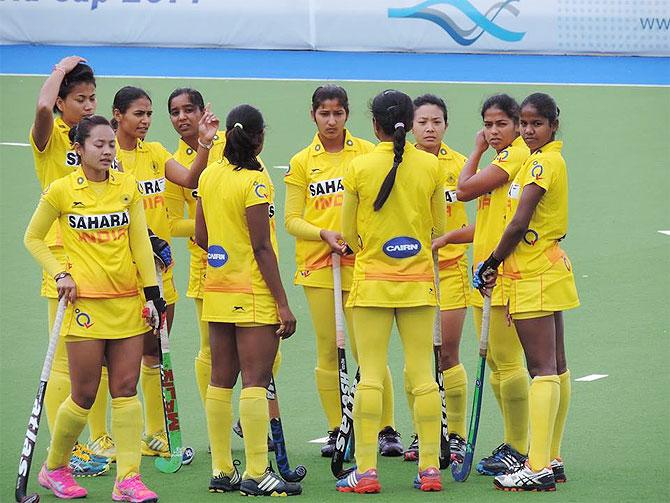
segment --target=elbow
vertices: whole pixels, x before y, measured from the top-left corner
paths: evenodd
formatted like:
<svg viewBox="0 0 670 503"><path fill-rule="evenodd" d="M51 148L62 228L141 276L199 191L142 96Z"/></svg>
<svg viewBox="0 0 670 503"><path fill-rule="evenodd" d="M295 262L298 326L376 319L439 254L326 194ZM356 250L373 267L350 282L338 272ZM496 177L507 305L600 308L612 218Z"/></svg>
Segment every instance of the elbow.
<svg viewBox="0 0 670 503"><path fill-rule="evenodd" d="M272 250L272 246L270 241L266 240L258 243L252 243L252 248L254 256L257 260L259 259L266 253L270 250Z"/></svg>
<svg viewBox="0 0 670 503"><path fill-rule="evenodd" d="M197 189L199 177L190 177L186 182L186 183L185 187L191 189Z"/></svg>
<svg viewBox="0 0 670 503"><path fill-rule="evenodd" d="M40 99L39 99L37 103L36 112L41 115L44 114L50 114L53 112L53 108L54 104L46 100Z"/></svg>
<svg viewBox="0 0 670 503"><path fill-rule="evenodd" d="M478 196L468 191L458 188L456 191L457 200L463 202L467 202L471 201L477 197Z"/></svg>

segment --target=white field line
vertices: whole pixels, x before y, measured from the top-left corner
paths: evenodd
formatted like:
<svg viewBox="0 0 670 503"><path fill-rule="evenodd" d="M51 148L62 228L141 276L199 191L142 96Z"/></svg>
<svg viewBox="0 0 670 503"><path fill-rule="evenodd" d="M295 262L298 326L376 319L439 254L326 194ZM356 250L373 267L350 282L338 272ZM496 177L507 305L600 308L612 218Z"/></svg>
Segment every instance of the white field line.
<svg viewBox="0 0 670 503"><path fill-rule="evenodd" d="M670 230L659 230L658 232L662 234L669 235L670 235Z"/></svg>
<svg viewBox="0 0 670 503"><path fill-rule="evenodd" d="M589 375L575 379L575 381L580 382L589 382L601 379L608 377L608 375L606 374L591 374Z"/></svg>
<svg viewBox="0 0 670 503"><path fill-rule="evenodd" d="M6 146L25 147L29 147L30 145L29 143L11 142L0 142L0 146Z"/></svg>
<svg viewBox="0 0 670 503"><path fill-rule="evenodd" d="M321 437L323 438L318 438L308 441L308 443L322 444L326 443L329 437Z"/></svg>
<svg viewBox="0 0 670 503"><path fill-rule="evenodd" d="M276 165L278 166L273 166L273 168L277 169L288 170L288 166L282 165Z"/></svg>

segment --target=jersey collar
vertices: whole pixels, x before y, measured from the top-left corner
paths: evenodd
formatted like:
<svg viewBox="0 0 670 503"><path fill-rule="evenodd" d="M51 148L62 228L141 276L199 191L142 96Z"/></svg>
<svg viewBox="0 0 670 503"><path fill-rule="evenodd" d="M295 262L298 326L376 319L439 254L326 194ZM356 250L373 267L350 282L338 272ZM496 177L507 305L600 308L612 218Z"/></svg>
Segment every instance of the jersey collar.
<svg viewBox="0 0 670 503"><path fill-rule="evenodd" d="M54 125L57 129L59 131L63 134L67 136L71 128L64 121L60 115L58 115L54 120Z"/></svg>
<svg viewBox="0 0 670 503"><path fill-rule="evenodd" d="M73 187L75 190L87 188L89 184L81 166L78 166L75 170L71 175ZM119 185L121 182L119 173L112 169L109 169L109 176L108 180L111 185Z"/></svg>
<svg viewBox="0 0 670 503"><path fill-rule="evenodd" d="M440 148L438 152L438 159L451 160L453 159L453 153L451 149L443 142L441 142Z"/></svg>
<svg viewBox="0 0 670 503"><path fill-rule="evenodd" d="M548 143L541 148L536 151L536 153L558 152L560 153L562 149L563 143L563 142L559 140L555 140Z"/></svg>
<svg viewBox="0 0 670 503"><path fill-rule="evenodd" d="M312 141L309 147L309 150L312 156L317 156L321 154L326 152L317 132L314 136ZM345 127L345 135L344 146L343 151L355 151L355 145L351 134Z"/></svg>

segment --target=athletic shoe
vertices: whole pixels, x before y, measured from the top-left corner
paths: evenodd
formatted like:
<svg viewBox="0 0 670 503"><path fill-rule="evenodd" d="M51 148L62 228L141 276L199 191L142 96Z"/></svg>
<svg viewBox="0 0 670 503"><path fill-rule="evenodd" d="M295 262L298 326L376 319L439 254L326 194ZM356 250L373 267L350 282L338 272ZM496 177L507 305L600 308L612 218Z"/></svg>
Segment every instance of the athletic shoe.
<svg viewBox="0 0 670 503"><path fill-rule="evenodd" d="M112 494L112 499L115 501L120 501L134 503L143 503L158 502L158 495L146 487L144 483L142 482L140 474L136 474L125 478L121 481L115 481L115 483Z"/></svg>
<svg viewBox="0 0 670 503"><path fill-rule="evenodd" d="M466 442L460 435L456 434L449 434L449 436L450 462L463 463L466 451Z"/></svg>
<svg viewBox="0 0 670 503"><path fill-rule="evenodd" d="M371 469L363 473L359 473L355 470L353 471L345 477L337 481L336 488L338 491L347 493L354 492L359 494L370 493L379 493L381 490L381 486L378 479L377 469Z"/></svg>
<svg viewBox="0 0 670 503"><path fill-rule="evenodd" d="M237 421L232 427L233 432L237 434L240 438L243 438L244 436L240 421L239 418ZM267 443L267 447L269 452L273 452L275 450L274 443L271 437L269 436L268 435Z"/></svg>
<svg viewBox="0 0 670 503"><path fill-rule="evenodd" d="M52 470L47 469L46 463L44 463L38 475L38 481L39 485L52 491L55 496L62 499L70 499L83 498L87 496L87 490L77 484L72 475L72 469L68 467L63 467Z"/></svg>
<svg viewBox="0 0 670 503"><path fill-rule="evenodd" d="M231 474L227 474L220 472L212 477L210 480L209 488L209 492L215 493L219 493L235 491L240 489L241 477L237 468L240 464L240 460L233 460L233 471Z"/></svg>
<svg viewBox="0 0 670 503"><path fill-rule="evenodd" d="M418 461L418 451L419 447L418 440L418 435L414 433L412 441L404 453L404 461Z"/></svg>
<svg viewBox="0 0 670 503"><path fill-rule="evenodd" d="M495 477L494 482L495 488L506 491L555 491L556 488L554 476L551 468L546 467L536 473L525 463L515 471Z"/></svg>
<svg viewBox="0 0 670 503"><path fill-rule="evenodd" d="M561 458L556 458L551 461L550 466L553 472L555 481L557 483L563 483L567 482L567 478L565 474L564 464Z"/></svg>
<svg viewBox="0 0 670 503"><path fill-rule="evenodd" d="M524 465L527 457L517 451L507 444L502 444L493 451L491 456L484 458L477 464L476 468L477 472L483 475L496 476L515 471Z"/></svg>
<svg viewBox="0 0 670 503"><path fill-rule="evenodd" d="M336 445L336 440L340 430L338 426L333 430L328 432L328 438L325 444L321 448L321 457L332 457L334 453Z"/></svg>
<svg viewBox="0 0 670 503"><path fill-rule="evenodd" d="M416 489L428 492L433 491L437 492L442 490L441 477L439 469L434 467L428 467L426 470L419 472L413 484Z"/></svg>
<svg viewBox="0 0 670 503"><path fill-rule="evenodd" d="M109 463L100 463L93 460L83 449L79 448L80 444L76 444L71 456L68 466L72 471L72 475L76 477L94 477L103 475L108 472L110 468Z"/></svg>
<svg viewBox="0 0 670 503"><path fill-rule="evenodd" d="M110 462L114 462L116 456L115 445L111 437L106 433L88 443L87 447L94 455L107 458Z"/></svg>
<svg viewBox="0 0 670 503"><path fill-rule="evenodd" d="M166 431L160 431L153 434L145 434L141 443L141 454L147 456L159 456L169 458L171 455Z"/></svg>
<svg viewBox="0 0 670 503"><path fill-rule="evenodd" d="M280 477L269 467L264 474L258 479L248 478L241 481L239 488L241 494L245 496L291 496L301 494L302 490L300 483L286 482Z"/></svg>
<svg viewBox="0 0 670 503"><path fill-rule="evenodd" d="M379 453L383 456L394 457L403 455L404 448L400 440L400 434L390 426L386 426L378 435L378 441Z"/></svg>
<svg viewBox="0 0 670 503"><path fill-rule="evenodd" d="M108 464L112 462L108 456L101 455L96 453L85 444L79 443L81 442L76 442L73 451L82 455L90 457L91 461L102 464Z"/></svg>

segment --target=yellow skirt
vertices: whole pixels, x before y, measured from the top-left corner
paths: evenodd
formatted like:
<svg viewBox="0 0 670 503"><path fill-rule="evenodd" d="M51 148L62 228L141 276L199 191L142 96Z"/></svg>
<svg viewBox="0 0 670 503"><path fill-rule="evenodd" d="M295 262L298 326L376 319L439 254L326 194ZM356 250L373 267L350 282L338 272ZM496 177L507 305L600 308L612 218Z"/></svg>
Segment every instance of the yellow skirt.
<svg viewBox="0 0 670 503"><path fill-rule="evenodd" d="M230 292L204 291L202 321L228 323L233 323L240 326L261 325L275 325L280 323L276 303L272 295Z"/></svg>
<svg viewBox="0 0 670 503"><path fill-rule="evenodd" d="M580 302L577 294L572 267L566 254L561 259L557 260L548 270L534 277L515 279L511 281L509 295L509 311L512 316L517 315L517 319L524 319L523 313L539 313L543 316L553 312L571 309L579 306Z"/></svg>
<svg viewBox="0 0 670 503"><path fill-rule="evenodd" d="M468 272L468 263L467 258L464 254L461 259L445 268L439 270L440 288L440 311L464 308L470 305L470 284Z"/></svg>
<svg viewBox="0 0 670 503"><path fill-rule="evenodd" d="M433 306L437 305L437 300L434 281L399 281L377 280L362 280L354 279L346 304L347 307L408 307Z"/></svg>
<svg viewBox="0 0 670 503"><path fill-rule="evenodd" d="M99 299L83 298L77 298L74 304L68 304L65 314L61 332L62 336L82 337L88 339L121 339L143 334L150 330L142 315L144 304L142 297L138 296Z"/></svg>

